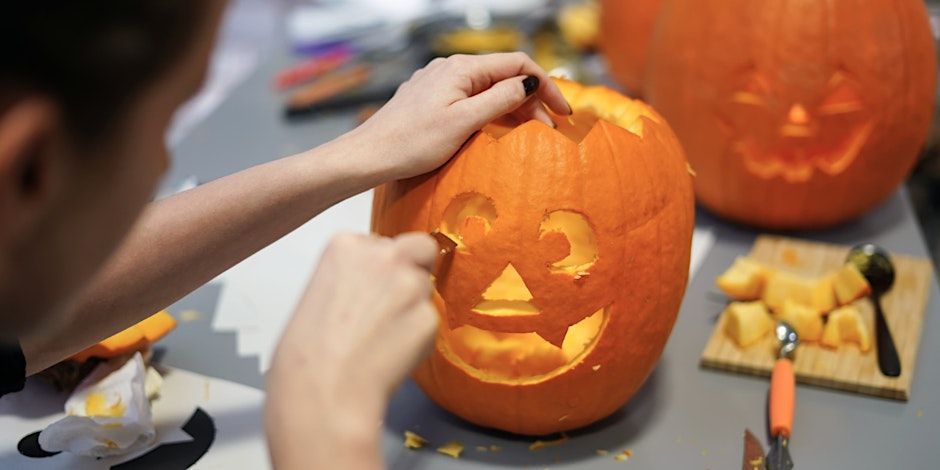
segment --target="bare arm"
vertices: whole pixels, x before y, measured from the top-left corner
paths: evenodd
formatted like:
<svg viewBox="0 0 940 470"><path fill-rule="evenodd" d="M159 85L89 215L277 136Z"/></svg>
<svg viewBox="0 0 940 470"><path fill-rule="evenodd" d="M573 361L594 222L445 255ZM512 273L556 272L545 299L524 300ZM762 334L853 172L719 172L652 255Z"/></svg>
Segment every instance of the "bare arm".
<svg viewBox="0 0 940 470"><path fill-rule="evenodd" d="M298 227L336 202L370 188L388 177L379 160L362 155L370 147L357 133L353 132L313 150L245 170L151 204L117 251L93 281L65 322L52 335L22 339L29 373L36 373L110 335L130 326L174 302L235 264Z"/></svg>

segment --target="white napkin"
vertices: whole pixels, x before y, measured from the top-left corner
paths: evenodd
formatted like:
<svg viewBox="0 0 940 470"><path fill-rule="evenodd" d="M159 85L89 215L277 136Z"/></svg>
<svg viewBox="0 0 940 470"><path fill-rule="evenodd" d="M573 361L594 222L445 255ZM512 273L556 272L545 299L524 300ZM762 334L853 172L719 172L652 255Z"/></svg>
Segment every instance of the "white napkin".
<svg viewBox="0 0 940 470"><path fill-rule="evenodd" d="M67 451L74 454L92 457L103 457L128 454L145 448L153 443L156 433L145 388L147 371L140 353L136 354L123 365L106 362L99 365L79 385L65 404L66 417L50 425L39 434L39 445L47 452Z"/></svg>

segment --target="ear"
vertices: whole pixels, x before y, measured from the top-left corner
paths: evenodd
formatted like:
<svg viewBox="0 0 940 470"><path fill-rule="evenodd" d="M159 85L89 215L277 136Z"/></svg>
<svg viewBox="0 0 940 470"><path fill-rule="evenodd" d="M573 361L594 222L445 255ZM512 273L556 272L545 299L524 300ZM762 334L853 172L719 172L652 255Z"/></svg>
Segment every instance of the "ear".
<svg viewBox="0 0 940 470"><path fill-rule="evenodd" d="M16 101L0 111L0 242L5 242L23 235L39 221L62 180L55 175L62 175L63 155L57 156L53 150L60 131L57 106L50 100L40 96L27 96Z"/></svg>

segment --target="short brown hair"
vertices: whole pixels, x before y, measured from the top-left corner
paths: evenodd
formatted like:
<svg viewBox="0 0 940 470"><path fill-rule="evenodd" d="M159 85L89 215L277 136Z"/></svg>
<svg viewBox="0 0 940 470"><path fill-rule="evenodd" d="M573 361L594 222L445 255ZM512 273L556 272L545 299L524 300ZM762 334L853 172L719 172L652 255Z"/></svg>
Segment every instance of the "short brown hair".
<svg viewBox="0 0 940 470"><path fill-rule="evenodd" d="M102 135L118 120L130 101L175 61L192 41L208 10L206 0L17 0L5 6L5 11L0 20L0 111L25 93L41 93L50 96L62 106L69 127L80 138L93 139Z"/></svg>

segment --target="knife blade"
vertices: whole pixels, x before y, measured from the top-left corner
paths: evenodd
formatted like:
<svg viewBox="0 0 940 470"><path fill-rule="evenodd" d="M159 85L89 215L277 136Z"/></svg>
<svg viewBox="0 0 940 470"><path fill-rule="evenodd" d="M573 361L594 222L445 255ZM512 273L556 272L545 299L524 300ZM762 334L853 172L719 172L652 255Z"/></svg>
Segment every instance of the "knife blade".
<svg viewBox="0 0 940 470"><path fill-rule="evenodd" d="M453 260L453 255L458 245L452 238L436 230L429 234L434 238L438 245L439 251L433 272L435 278L439 278L447 273Z"/></svg>
<svg viewBox="0 0 940 470"><path fill-rule="evenodd" d="M749 429L745 429L744 436L744 448L742 470L762 470L765 466L765 457L763 448L760 442Z"/></svg>

